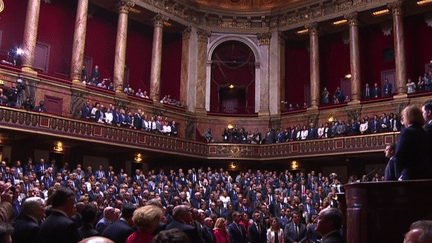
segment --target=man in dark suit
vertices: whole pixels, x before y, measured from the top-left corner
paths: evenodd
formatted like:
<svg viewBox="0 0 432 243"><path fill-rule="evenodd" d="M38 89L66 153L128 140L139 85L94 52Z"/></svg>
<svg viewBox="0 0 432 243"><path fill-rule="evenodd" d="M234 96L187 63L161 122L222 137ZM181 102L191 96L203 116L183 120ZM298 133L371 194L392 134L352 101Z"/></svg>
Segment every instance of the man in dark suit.
<svg viewBox="0 0 432 243"><path fill-rule="evenodd" d="M206 203L205 202L201 197L202 197L200 192L196 192L195 194L195 198L192 198L190 202L192 207L198 209L200 209L202 204Z"/></svg>
<svg viewBox="0 0 432 243"><path fill-rule="evenodd" d="M86 101L85 105L83 106L81 110L81 114L80 118L83 119L90 119L91 112L90 103L89 101Z"/></svg>
<svg viewBox="0 0 432 243"><path fill-rule="evenodd" d="M367 82L363 93L364 96L362 97L365 99L370 99L372 96L372 92L371 88L370 88L368 83Z"/></svg>
<svg viewBox="0 0 432 243"><path fill-rule="evenodd" d="M394 159L396 144L392 143L394 144L387 145L385 149L385 157L390 159L389 160L388 163L385 169L385 180L388 181L392 180L396 180L399 178L396 178L395 171L394 163L395 163Z"/></svg>
<svg viewBox="0 0 432 243"><path fill-rule="evenodd" d="M141 110L139 108L135 114L134 113L133 120L133 125L134 129L141 130L142 124Z"/></svg>
<svg viewBox="0 0 432 243"><path fill-rule="evenodd" d="M422 108L422 113L424 120L425 118L425 123L424 127L423 127L427 134L429 147L430 155L429 157L432 163L432 102L430 101L424 104Z"/></svg>
<svg viewBox="0 0 432 243"><path fill-rule="evenodd" d="M96 236L100 235L98 231L93 227L97 219L97 209L94 205L90 204L88 204L83 206L81 213L82 219L82 225L78 230L80 237L80 239L88 238L89 237Z"/></svg>
<svg viewBox="0 0 432 243"><path fill-rule="evenodd" d="M374 85L373 91L372 89L372 94L373 98L377 98L381 97L381 90L376 82Z"/></svg>
<svg viewBox="0 0 432 243"><path fill-rule="evenodd" d="M41 224L40 229L40 236L44 243L56 243L60 242L65 243L75 243L79 241L79 236L76 225L70 218L74 215L75 211L75 193L69 189L65 188L58 188L55 192L51 197L52 203L52 211L45 221Z"/></svg>
<svg viewBox="0 0 432 243"><path fill-rule="evenodd" d="M178 205L180 206L176 206L173 210L173 221L166 226L166 230L173 229L171 228L176 228L182 231L189 237L191 243L192 242L203 243L201 238L199 236L198 231L195 227L191 225L193 223L191 208L185 205Z"/></svg>
<svg viewBox="0 0 432 243"><path fill-rule="evenodd" d="M266 230L265 226L261 224L261 215L259 211L255 211L253 215L253 223L249 226L248 231L248 241L251 243L264 243L267 241L266 236Z"/></svg>
<svg viewBox="0 0 432 243"><path fill-rule="evenodd" d="M300 220L301 219L300 214L298 211L293 211L292 214L292 222L288 223L285 227L284 232L284 236L285 242L290 243L298 242L301 243L305 243L307 239L307 232L306 225L301 223Z"/></svg>
<svg viewBox="0 0 432 243"><path fill-rule="evenodd" d="M383 88L384 96L388 96L392 95L392 84L390 83L389 82L387 78L386 77L384 86Z"/></svg>
<svg viewBox="0 0 432 243"><path fill-rule="evenodd" d="M13 242L22 243L30 243L39 241L39 229L40 231L39 222L44 218L45 212L45 203L43 199L38 197L31 197L26 199L22 206L22 214L13 222L14 232L12 236Z"/></svg>
<svg viewBox="0 0 432 243"><path fill-rule="evenodd" d="M121 217L121 218L112 224L107 227L103 232L101 236L105 237L115 242L116 243L122 243L126 242L127 239L134 231L132 227L134 225L132 219L133 214L136 208L135 206L124 206L122 210Z"/></svg>
<svg viewBox="0 0 432 243"><path fill-rule="evenodd" d="M204 224L202 227L202 231L203 239L205 243L213 243L215 242L215 238L213 230L214 224L212 218L208 217L204 219Z"/></svg>
<svg viewBox="0 0 432 243"><path fill-rule="evenodd" d="M328 208L321 211L315 221L316 221L317 225L315 231L323 237L321 243L344 243L345 241L340 233L340 229L342 224L342 213L339 209L335 208Z"/></svg>
<svg viewBox="0 0 432 243"><path fill-rule="evenodd" d="M232 243L247 243L247 240L245 228L241 225L239 224L242 218L242 214L240 212L236 211L232 213L233 221L233 222L227 227L228 229L230 241Z"/></svg>

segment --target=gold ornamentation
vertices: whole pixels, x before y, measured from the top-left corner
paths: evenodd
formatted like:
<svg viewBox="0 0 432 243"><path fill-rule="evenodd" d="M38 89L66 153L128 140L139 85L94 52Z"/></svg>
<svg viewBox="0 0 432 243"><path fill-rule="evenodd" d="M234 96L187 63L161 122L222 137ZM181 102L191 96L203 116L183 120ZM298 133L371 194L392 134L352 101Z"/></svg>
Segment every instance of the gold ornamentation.
<svg viewBox="0 0 432 243"><path fill-rule="evenodd" d="M4 3L3 0L0 0L0 12L2 12L3 11L5 6L4 7Z"/></svg>
<svg viewBox="0 0 432 243"><path fill-rule="evenodd" d="M251 148L248 146L237 146L227 145L223 145L217 147L218 154L224 154L230 157L237 158L244 156L246 154L251 152Z"/></svg>

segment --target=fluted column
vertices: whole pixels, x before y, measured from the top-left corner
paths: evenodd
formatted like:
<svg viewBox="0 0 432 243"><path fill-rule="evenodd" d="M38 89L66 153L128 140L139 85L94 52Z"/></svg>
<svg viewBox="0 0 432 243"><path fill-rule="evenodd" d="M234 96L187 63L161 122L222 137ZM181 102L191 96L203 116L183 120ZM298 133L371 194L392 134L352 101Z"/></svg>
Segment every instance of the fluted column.
<svg viewBox="0 0 432 243"><path fill-rule="evenodd" d="M202 113L206 113L206 93L207 95L206 89L207 67L206 62L207 64L207 50L208 40L212 32L206 30L198 29L197 32L197 49L196 84L196 97L195 112Z"/></svg>
<svg viewBox="0 0 432 243"><path fill-rule="evenodd" d="M319 25L315 22L310 24L306 25L306 27L309 31L310 39L310 79L311 101L310 108L318 108L320 97L320 83L319 50L319 42L318 31L317 29Z"/></svg>
<svg viewBox="0 0 432 243"><path fill-rule="evenodd" d="M124 78L124 73L126 57L127 32L128 24L128 15L130 8L136 4L130 0L121 0L117 2L119 12L117 33L116 42L115 56L114 69L114 83L115 89L117 94L123 94Z"/></svg>
<svg viewBox="0 0 432 243"><path fill-rule="evenodd" d="M358 15L356 11L352 13L347 15L344 17L348 20L349 26L350 50L350 57L351 81L351 91L352 95L351 100L353 102L358 102L361 98L361 83L360 60L359 40L358 27Z"/></svg>
<svg viewBox="0 0 432 243"><path fill-rule="evenodd" d="M81 83L82 79L81 75L82 73L83 62L85 45L86 31L87 20L88 0L79 0L78 2L74 34L72 55L71 66L71 77L72 81L77 83Z"/></svg>
<svg viewBox="0 0 432 243"><path fill-rule="evenodd" d="M28 0L28 4L25 23L23 42L23 47L24 53L22 57L22 70L27 71L34 72L33 68L35 53L35 49L37 38L38 25L40 9L41 0Z"/></svg>
<svg viewBox="0 0 432 243"><path fill-rule="evenodd" d="M406 94L406 68L405 47L403 27L402 5L402 1L397 1L389 4L388 5L392 12L393 18L393 26L395 62L396 77L397 93L400 94Z"/></svg>
<svg viewBox="0 0 432 243"><path fill-rule="evenodd" d="M159 101L160 97L160 78L161 72L162 52L162 48L163 28L164 22L168 20L166 17L160 14L157 14L154 19L154 32L153 36L152 55L151 66L150 89L150 97L155 101Z"/></svg>
<svg viewBox="0 0 432 243"><path fill-rule="evenodd" d="M180 95L180 100L183 105L184 106L188 107L190 103L189 104L188 99L189 91L188 93L189 82L190 74L189 76L190 60L190 52L191 54L190 45L192 31L192 27L187 27L182 33L182 51L181 70L181 74Z"/></svg>
<svg viewBox="0 0 432 243"><path fill-rule="evenodd" d="M257 74L256 80L258 81L257 85L259 85L258 90L255 101L256 103L259 102L259 109L258 116L269 116L270 112L269 108L270 96L269 91L270 93L270 59L271 61L270 52L270 41L272 36L272 32L267 32L263 33L256 34L259 41L259 50L261 55L261 59L259 69L259 74Z"/></svg>

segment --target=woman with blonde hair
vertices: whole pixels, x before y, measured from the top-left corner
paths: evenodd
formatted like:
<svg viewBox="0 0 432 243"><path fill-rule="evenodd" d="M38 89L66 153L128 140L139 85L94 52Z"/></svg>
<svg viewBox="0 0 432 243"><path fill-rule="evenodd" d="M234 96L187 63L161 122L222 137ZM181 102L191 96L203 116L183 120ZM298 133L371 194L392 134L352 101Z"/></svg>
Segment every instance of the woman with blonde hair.
<svg viewBox="0 0 432 243"><path fill-rule="evenodd" d="M282 229L280 227L277 218L271 218L271 226L267 231L267 243L284 243L284 233Z"/></svg>
<svg viewBox="0 0 432 243"><path fill-rule="evenodd" d="M425 122L421 110L417 107L413 105L408 105L402 112L402 122L405 127L400 133L395 152L395 171L396 177L400 180L404 180L427 179L431 178L431 166L428 150L429 152L428 139L428 135L422 127Z"/></svg>
<svg viewBox="0 0 432 243"><path fill-rule="evenodd" d="M135 225L139 230L130 235L125 243L137 243L141 242L143 243L152 241L154 236L152 234L156 229L159 222L162 216L162 209L158 206L153 205L150 205L139 208L134 211L132 219Z"/></svg>
<svg viewBox="0 0 432 243"><path fill-rule="evenodd" d="M218 218L216 221L214 228L215 243L230 243L230 240L227 228L226 227L226 220L223 218Z"/></svg>

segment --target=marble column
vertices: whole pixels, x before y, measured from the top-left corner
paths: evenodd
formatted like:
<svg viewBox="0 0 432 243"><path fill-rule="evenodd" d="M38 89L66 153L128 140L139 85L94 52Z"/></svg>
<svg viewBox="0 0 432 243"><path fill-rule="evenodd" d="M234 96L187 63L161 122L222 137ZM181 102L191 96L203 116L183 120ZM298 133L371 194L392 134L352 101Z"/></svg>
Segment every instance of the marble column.
<svg viewBox="0 0 432 243"><path fill-rule="evenodd" d="M74 34L72 55L71 66L71 78L73 82L77 83L81 83L82 79L81 74L82 74L84 54L86 33L87 17L88 4L88 0L79 0L78 2Z"/></svg>
<svg viewBox="0 0 432 243"><path fill-rule="evenodd" d="M35 50L37 38L38 25L39 17L40 10L41 0L28 0L28 5L27 10L24 30L23 45L23 50L24 52L22 56L22 70L27 71L34 72L33 67L35 54Z"/></svg>
<svg viewBox="0 0 432 243"><path fill-rule="evenodd" d="M314 109L318 107L320 99L320 82L319 49L318 25L316 22L315 22L304 26L309 30L310 40L310 84L311 98L311 102L310 107Z"/></svg>
<svg viewBox="0 0 432 243"><path fill-rule="evenodd" d="M154 32L153 36L152 55L151 66L150 89L150 98L156 101L160 101L160 87L161 83L160 78L161 73L162 51L163 30L164 22L169 20L166 17L158 13L154 18Z"/></svg>
<svg viewBox="0 0 432 243"><path fill-rule="evenodd" d="M126 58L127 31L128 27L128 15L130 8L136 4L130 0L121 0L117 3L119 13L118 22L116 42L115 56L114 69L114 83L116 94L123 94L124 78L124 73Z"/></svg>
<svg viewBox="0 0 432 243"><path fill-rule="evenodd" d="M207 64L207 50L208 40L212 32L206 30L198 29L197 32L197 42L198 40L196 71L196 96L195 111L199 113L206 113L206 87L207 67L206 62Z"/></svg>
<svg viewBox="0 0 432 243"><path fill-rule="evenodd" d="M351 81L351 94L352 92L351 102L359 102L361 98L361 81L360 74L361 76L360 67L360 52L359 45L358 22L358 15L357 11L352 13L348 14L344 17L348 20L349 27L350 53L350 57Z"/></svg>
<svg viewBox="0 0 432 243"><path fill-rule="evenodd" d="M180 95L180 101L183 105L184 106L188 107L188 82L190 75L189 77L190 59L190 45L192 29L191 27L187 27L182 33L182 51L181 70L181 74Z"/></svg>
<svg viewBox="0 0 432 243"><path fill-rule="evenodd" d="M396 78L397 94L406 94L406 70L405 47L403 26L402 1L396 1L388 4L388 8L390 8L392 12L393 18L393 26L394 46L395 62Z"/></svg>
<svg viewBox="0 0 432 243"><path fill-rule="evenodd" d="M285 101L285 45L286 37L281 31L274 30L272 33L272 37L270 41L270 56L273 58L270 58L270 70L269 93L269 110L271 115L276 115L280 113L281 109L281 101Z"/></svg>
<svg viewBox="0 0 432 243"><path fill-rule="evenodd" d="M259 50L261 55L261 59L259 69L259 74L256 74L256 80L259 80L259 91L258 95L254 101L259 103L259 107L258 116L269 116L270 114L269 106L270 98L270 69L270 42L272 35L271 31L266 33L262 33L256 34L259 42Z"/></svg>

